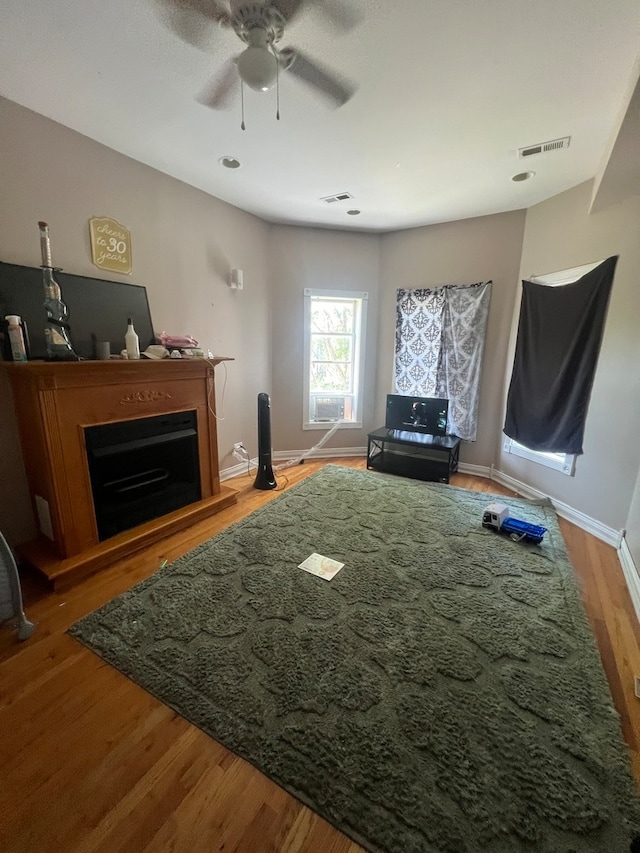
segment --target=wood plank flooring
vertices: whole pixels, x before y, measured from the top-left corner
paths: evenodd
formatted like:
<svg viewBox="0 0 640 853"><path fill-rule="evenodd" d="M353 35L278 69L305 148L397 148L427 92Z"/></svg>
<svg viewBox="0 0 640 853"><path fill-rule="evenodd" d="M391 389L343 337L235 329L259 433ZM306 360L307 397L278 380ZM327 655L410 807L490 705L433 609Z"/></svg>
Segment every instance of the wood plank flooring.
<svg viewBox="0 0 640 853"><path fill-rule="evenodd" d="M118 563L64 592L49 592L36 578L26 574L23 583L27 614L38 626L33 638L21 644L6 630L0 631L0 850L4 853L148 853L152 851L193 853L358 853L359 847L252 768L170 710L64 633L75 621L155 571L163 559L171 561L270 500L329 461L364 469L364 458L309 462L278 473L279 491L265 492L252 489L253 474L227 483L239 489L239 503ZM640 701L633 695L633 675L640 672L640 633L615 550L562 519L560 525L574 565L630 751L636 780L640 781ZM451 483L467 488L508 495L509 491L486 479L456 474Z"/></svg>

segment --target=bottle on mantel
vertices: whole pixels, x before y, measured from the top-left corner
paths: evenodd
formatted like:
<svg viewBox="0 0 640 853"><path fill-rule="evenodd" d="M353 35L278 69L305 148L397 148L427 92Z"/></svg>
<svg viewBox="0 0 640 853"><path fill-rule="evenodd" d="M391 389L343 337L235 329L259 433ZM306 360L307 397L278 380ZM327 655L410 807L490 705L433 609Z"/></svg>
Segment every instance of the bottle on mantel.
<svg viewBox="0 0 640 853"><path fill-rule="evenodd" d="M48 223L44 222L39 222L43 277L45 297L44 307L47 315L47 322L44 330L46 346L46 359L53 361L78 361L79 359L73 348L69 336L68 311L66 306L62 299L60 287L55 278L51 257L51 252Z"/></svg>
<svg viewBox="0 0 640 853"><path fill-rule="evenodd" d="M128 359L140 359L139 338L134 328L132 318L127 318L127 330L125 336L125 344Z"/></svg>
<svg viewBox="0 0 640 853"><path fill-rule="evenodd" d="M7 315L5 319L8 325L8 335L10 343L12 357L13 361L27 361L28 358L26 344L21 317L17 315Z"/></svg>

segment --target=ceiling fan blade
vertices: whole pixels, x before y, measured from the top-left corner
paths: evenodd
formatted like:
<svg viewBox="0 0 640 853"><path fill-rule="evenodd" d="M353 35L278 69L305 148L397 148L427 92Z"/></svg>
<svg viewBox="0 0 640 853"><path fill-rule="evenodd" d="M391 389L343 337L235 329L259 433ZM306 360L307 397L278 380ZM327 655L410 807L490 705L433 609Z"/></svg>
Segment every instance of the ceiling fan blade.
<svg viewBox="0 0 640 853"><path fill-rule="evenodd" d="M230 23L231 15L228 3L223 0L165 0L176 7L193 11L210 20L223 25Z"/></svg>
<svg viewBox="0 0 640 853"><path fill-rule="evenodd" d="M234 90L238 86L239 76L236 65L235 60L233 59L227 61L217 75L215 75L198 95L196 101L208 107L216 109L223 108L229 104Z"/></svg>
<svg viewBox="0 0 640 853"><path fill-rule="evenodd" d="M282 16L287 22L291 21L302 7L304 4L305 0L272 0L271 4Z"/></svg>
<svg viewBox="0 0 640 853"><path fill-rule="evenodd" d="M318 8L336 29L348 31L356 27L362 20L363 16L347 3L336 0L321 0L318 4Z"/></svg>
<svg viewBox="0 0 640 853"><path fill-rule="evenodd" d="M362 15L342 0L315 0L314 6L329 22L334 28L347 31L353 28L362 21ZM271 5L277 9L288 23L295 17L305 4L305 0L271 0Z"/></svg>
<svg viewBox="0 0 640 853"><path fill-rule="evenodd" d="M299 51L288 48L284 48L281 52L284 66L288 72L329 100L337 107L344 105L353 95L357 89L355 85L343 77L322 68L314 61Z"/></svg>
<svg viewBox="0 0 640 853"><path fill-rule="evenodd" d="M210 48L211 35L214 30L214 25L229 26L231 21L230 13L220 0L159 0L163 22L170 29L182 40L201 49Z"/></svg>

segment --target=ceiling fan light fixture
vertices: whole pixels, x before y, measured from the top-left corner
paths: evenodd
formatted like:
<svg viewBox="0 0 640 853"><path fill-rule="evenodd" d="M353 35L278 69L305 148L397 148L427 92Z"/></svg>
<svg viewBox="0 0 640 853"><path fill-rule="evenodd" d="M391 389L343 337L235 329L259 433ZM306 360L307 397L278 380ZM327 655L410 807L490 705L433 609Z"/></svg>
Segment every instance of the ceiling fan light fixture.
<svg viewBox="0 0 640 853"><path fill-rule="evenodd" d="M248 46L240 55L237 60L237 66L240 76L245 84L256 91L266 92L274 86L277 76L277 59L266 47Z"/></svg>

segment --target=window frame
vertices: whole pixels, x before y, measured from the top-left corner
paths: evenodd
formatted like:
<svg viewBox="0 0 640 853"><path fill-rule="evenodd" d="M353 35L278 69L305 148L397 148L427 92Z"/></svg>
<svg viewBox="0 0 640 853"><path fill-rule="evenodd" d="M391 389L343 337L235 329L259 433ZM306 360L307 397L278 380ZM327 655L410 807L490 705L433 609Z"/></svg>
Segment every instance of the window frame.
<svg viewBox="0 0 640 853"><path fill-rule="evenodd" d="M504 435L503 448L506 452L529 460L542 465L559 471L569 476L573 476L575 472L575 466L576 458L575 454L564 454L533 450Z"/></svg>
<svg viewBox="0 0 640 853"><path fill-rule="evenodd" d="M553 453L545 451L536 451L525 446L507 436L503 436L503 451L524 458L544 466L558 471L569 476L574 476L576 464L576 454ZM572 283L601 264L603 259L595 262L540 275L530 275L528 281L552 287L561 286Z"/></svg>
<svg viewBox="0 0 640 853"><path fill-rule="evenodd" d="M309 288L304 288L304 340L303 379L303 430L329 429L336 423L340 423L340 428L361 429L363 425L363 387L365 360L366 331L368 292ZM326 393L319 396L343 398L352 397L353 401L351 420L327 420L317 421L311 419L311 383L310 379L311 359L311 307L314 299L341 300L356 303L353 338L355 355L352 361L352 392L343 394Z"/></svg>

